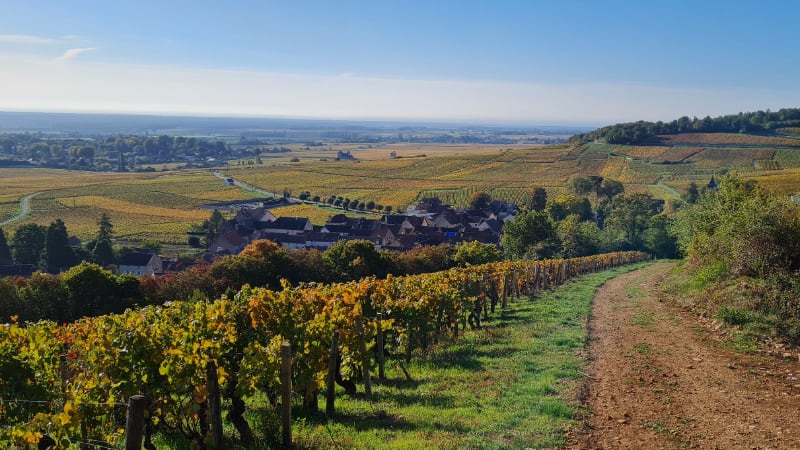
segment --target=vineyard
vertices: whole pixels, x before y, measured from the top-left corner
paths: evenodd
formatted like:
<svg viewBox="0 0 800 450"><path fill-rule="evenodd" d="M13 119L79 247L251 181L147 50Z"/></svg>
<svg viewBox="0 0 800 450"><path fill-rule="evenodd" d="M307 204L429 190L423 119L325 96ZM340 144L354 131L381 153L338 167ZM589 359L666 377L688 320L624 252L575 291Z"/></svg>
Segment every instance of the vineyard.
<svg viewBox="0 0 800 450"><path fill-rule="evenodd" d="M105 211L113 221L116 238L131 240L152 239L165 243L185 243L187 231L207 218L210 213L202 206L213 202L248 199L248 195L237 188L226 185L208 172L171 172L163 174L128 174L76 172L42 169L0 169L0 185L6 194L0 208L0 219L13 215L19 208L19 199L29 193L43 191L31 202L32 212L28 219L3 227L7 234L23 223L35 223L46 226L56 219L63 219L71 234L83 239L90 239L96 235L98 217Z"/></svg>
<svg viewBox="0 0 800 450"><path fill-rule="evenodd" d="M435 196L456 207L466 207L472 192L488 192L494 199L524 204L534 187L544 187L551 199L564 191L566 180L573 176L601 176L624 182L627 192L641 191L660 182L682 190L691 181L704 185L713 176L736 170L745 178L759 178L767 171L774 172L800 167L800 140L790 138L718 133L690 133L683 135L662 136L654 145L626 146L592 142L585 145L569 147L562 145L511 148L487 145L374 145L338 143L310 149L294 145L290 152L262 156L262 164L235 164L221 169L225 175L270 192L307 192L322 199L339 196L365 203L371 201L400 212L424 197ZM70 233L83 240L91 239L96 231L96 219L106 212L115 226L116 238L132 242L146 239L168 244L185 244L187 232L210 214L204 205L227 201L248 200L253 194L225 184L206 170L171 171L155 173L99 173L36 168L32 169L0 169L0 220L13 216L19 209L20 198L35 192L43 192L31 202L32 212L28 218L3 227L6 234L12 234L19 225L34 223L47 226L58 217L64 221ZM328 211L296 208L277 213L313 217L315 223L323 223ZM793 194L800 190L800 184L783 180L772 185L781 189L781 193ZM335 161L336 150L351 151L357 161ZM668 192L654 189L656 195ZM670 192L664 199L675 197Z"/></svg>
<svg viewBox="0 0 800 450"><path fill-rule="evenodd" d="M703 145L723 145L730 146L747 145L781 147L800 147L800 140L789 138L742 134L724 133L686 133L682 134L677 134L656 136L653 140L663 145L674 145L678 144L683 145L689 144L702 146Z"/></svg>
<svg viewBox="0 0 800 450"><path fill-rule="evenodd" d="M209 409L214 409L213 380L222 386L222 398L231 405L227 417L244 444L252 439L252 431L244 415L252 397L262 395L277 412L281 396L281 348L286 342L292 346L290 377L297 403L316 411L319 394L332 392L322 387L335 376L350 394L356 394L357 380L369 396L371 373L377 366L379 379L383 374L382 349L400 364L420 354L426 347L458 340L467 328L480 329L486 320L521 294L532 297L577 275L645 260L647 254L628 252L565 260L504 262L407 277L369 278L347 284L286 286L280 291L246 287L231 298L223 297L213 302L177 302L59 325L51 322L5 325L0 331L0 445L11 446L36 445L41 439L51 439L59 449L75 443L95 443L105 447L119 445L124 429L126 400L135 395L146 396L146 443L157 430L181 435L201 446L210 441ZM340 364L330 365L331 347L338 353ZM207 377L208 363L216 368L216 380Z"/></svg>
<svg viewBox="0 0 800 450"><path fill-rule="evenodd" d="M321 226L325 225L329 218L334 215L342 213L343 210L327 206L323 207L310 204L298 204L294 205L278 207L269 210L278 217L305 217L309 219L312 224ZM381 217L376 214L369 214L351 210L346 211L347 217L362 217L375 220L374 219Z"/></svg>

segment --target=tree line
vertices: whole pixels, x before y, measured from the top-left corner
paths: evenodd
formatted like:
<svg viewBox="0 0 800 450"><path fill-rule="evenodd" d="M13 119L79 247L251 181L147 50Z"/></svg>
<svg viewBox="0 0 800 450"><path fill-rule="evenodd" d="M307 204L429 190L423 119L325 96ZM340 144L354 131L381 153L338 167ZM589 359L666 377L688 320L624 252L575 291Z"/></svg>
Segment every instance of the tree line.
<svg viewBox="0 0 800 450"><path fill-rule="evenodd" d="M85 170L109 170L126 171L140 164L164 163L187 159L203 160L207 158L225 159L241 156L251 156L255 154L252 150L231 147L222 141L213 141L192 137L160 135L154 136L121 135L91 138L55 138L37 134L24 133L0 135L0 153L8 157L27 160L42 166L62 167Z"/></svg>
<svg viewBox="0 0 800 450"><path fill-rule="evenodd" d="M800 126L800 108L785 108L774 112L768 111L741 112L737 114L721 116L713 118L707 116L701 119L684 116L670 122L655 122L641 121L619 124L603 127L588 133L574 135L568 141L573 144L580 145L595 141L605 142L611 144L623 144L627 145L641 143L657 135L664 135L696 132L761 134L772 133L779 128Z"/></svg>
<svg viewBox="0 0 800 450"><path fill-rule="evenodd" d="M21 321L53 320L59 322L70 322L82 317L121 312L128 308L153 304L160 305L170 301L193 299L197 300L218 298L224 294L233 295L244 285L281 289L283 279L293 285L312 282L342 282L356 280L369 276L386 277L389 273L396 276L434 272L459 266L480 264L502 260L502 253L494 246L474 242L452 245L421 247L402 253L376 249L370 241L340 241L324 251L313 249L286 249L268 240L259 240L250 244L238 255L230 255L219 258L210 263L200 260L182 272L170 272L157 277L117 274L112 265L105 267L87 260L60 273L35 272L31 278L15 277L0 278L0 323L15 315Z"/></svg>
<svg viewBox="0 0 800 450"><path fill-rule="evenodd" d="M678 249L675 238L668 231L672 218L666 212L666 203L646 193L625 194L623 184L619 181L598 176L579 177L575 176L567 180L567 192L549 200L545 189L535 188L524 206L523 212L515 216L513 220L504 224L501 242L506 257L510 259L531 259L570 258L623 250L636 250L645 251L660 258L673 258L678 256Z"/></svg>
<svg viewBox="0 0 800 450"><path fill-rule="evenodd" d="M104 212L98 220L98 232L95 238L83 245L71 245L66 224L60 219L54 220L49 226L45 226L31 223L22 225L17 228L9 243L2 229L0 229L0 265L30 265L44 269L52 274L64 271L83 261L94 262L103 266L115 264L119 257L119 250L115 251L112 241L113 235L113 225L108 215Z"/></svg>

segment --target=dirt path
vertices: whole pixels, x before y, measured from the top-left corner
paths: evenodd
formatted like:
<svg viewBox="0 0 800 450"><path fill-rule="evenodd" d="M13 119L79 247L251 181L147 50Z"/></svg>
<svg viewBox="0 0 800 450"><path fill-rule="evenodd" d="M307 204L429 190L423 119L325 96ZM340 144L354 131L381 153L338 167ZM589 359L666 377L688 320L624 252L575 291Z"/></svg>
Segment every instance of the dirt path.
<svg viewBox="0 0 800 450"><path fill-rule="evenodd" d="M645 449L668 448L737 449L800 449L800 363L795 359L781 359L731 350L717 340L714 333L701 326L696 317L660 298L657 288L672 266L664 262L613 279L597 292L590 321L590 367L584 400L589 410L584 429L576 431L570 438L569 448L592 449Z"/></svg>

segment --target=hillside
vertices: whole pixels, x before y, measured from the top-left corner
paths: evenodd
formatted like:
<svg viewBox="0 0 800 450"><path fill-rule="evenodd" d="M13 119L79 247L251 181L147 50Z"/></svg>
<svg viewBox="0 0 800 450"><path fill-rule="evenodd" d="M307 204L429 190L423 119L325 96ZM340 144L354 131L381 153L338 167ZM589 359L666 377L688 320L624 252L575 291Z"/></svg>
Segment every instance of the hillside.
<svg viewBox="0 0 800 450"><path fill-rule="evenodd" d="M797 129L800 125L800 108L785 108L776 112L766 111L747 112L713 118L707 116L701 119L684 116L669 122L655 122L640 121L607 126L588 133L578 134L571 138L570 143L581 144L593 141L599 141L614 144L636 144L644 142L658 135L665 135L691 133L733 133L771 135L776 135L797 133Z"/></svg>
<svg viewBox="0 0 800 450"><path fill-rule="evenodd" d="M285 188L297 195L303 192L325 199L340 196L363 202L371 201L400 210L420 198L435 196L450 204L463 207L474 192L483 191L500 200L524 203L534 187L544 187L551 199L565 191L566 180L573 176L601 176L624 182L626 192L646 192L665 200L677 198L693 182L702 187L712 177L735 171L745 178L754 179L767 188L783 194L800 193L800 135L787 133L781 137L732 133L689 133L654 136L638 146L595 142L580 145L518 146L492 145L390 144L372 145L337 143L324 148L293 146L289 152L262 158L262 165L245 160L220 168L225 174L270 192L283 192ZM252 195L213 176L213 170L170 171L146 174L120 174L29 168L0 168L0 222L18 213L20 199L35 192L43 192L32 201L30 218L8 226L6 232L28 222L46 224L61 216L72 232L83 239L94 235L96 218L105 211L118 226L119 236L124 239L154 239L164 243L185 241L185 231L209 215L205 205L221 201L248 200ZM348 150L357 160L337 161L329 155Z"/></svg>

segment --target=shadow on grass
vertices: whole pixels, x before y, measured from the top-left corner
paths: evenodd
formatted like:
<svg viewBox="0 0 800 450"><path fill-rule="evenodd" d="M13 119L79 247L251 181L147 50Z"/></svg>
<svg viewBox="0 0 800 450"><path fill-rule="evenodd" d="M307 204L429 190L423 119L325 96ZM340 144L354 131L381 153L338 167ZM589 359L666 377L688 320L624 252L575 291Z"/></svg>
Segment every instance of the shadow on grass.
<svg viewBox="0 0 800 450"><path fill-rule="evenodd" d="M406 406L421 405L440 408L451 408L456 406L456 399L452 396L439 393L432 393L430 394L417 391L403 392L398 392L384 391L377 395L376 400L380 402L384 402L404 407Z"/></svg>
<svg viewBox="0 0 800 450"><path fill-rule="evenodd" d="M437 430L454 433L467 433L471 430L465 425L449 423L444 424L436 421L429 423L417 423L408 421L405 416L398 414L391 414L377 404L370 404L369 409L365 411L337 411L330 419L321 413L311 413L299 411L295 417L304 420L307 424L320 425L335 423L345 424L356 431L385 430L391 430L399 432L411 432L421 430ZM417 398L408 402L409 405L420 404L420 400Z"/></svg>
<svg viewBox="0 0 800 450"><path fill-rule="evenodd" d="M458 368L473 372L485 370L485 366L481 359L504 357L510 356L521 350L517 345L500 342L494 343L477 343L481 348L477 348L472 346L460 345L445 349L429 356L424 365L437 368Z"/></svg>

